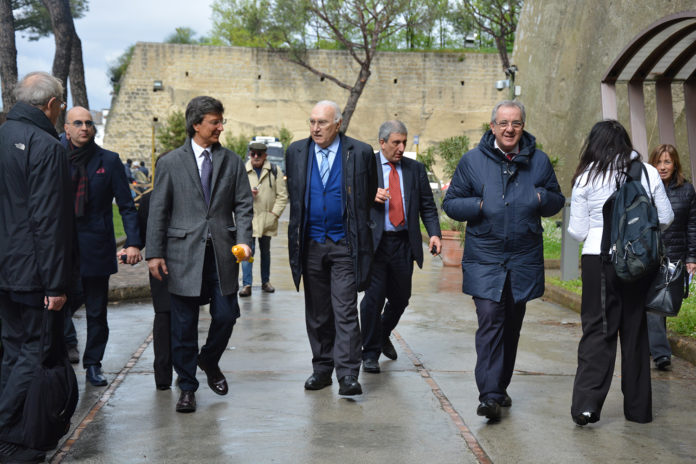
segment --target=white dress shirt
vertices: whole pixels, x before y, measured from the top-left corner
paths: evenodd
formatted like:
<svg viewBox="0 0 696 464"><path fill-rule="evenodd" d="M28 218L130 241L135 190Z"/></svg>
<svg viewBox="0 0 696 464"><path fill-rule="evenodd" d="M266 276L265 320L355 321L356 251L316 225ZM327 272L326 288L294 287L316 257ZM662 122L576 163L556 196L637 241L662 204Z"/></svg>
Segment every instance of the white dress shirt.
<svg viewBox="0 0 696 464"><path fill-rule="evenodd" d="M191 138L191 143L194 154L196 160L199 173L199 176L201 176L202 170L202 164L204 160L203 151L207 150L212 162L212 146L207 148L202 147L197 144Z"/></svg>

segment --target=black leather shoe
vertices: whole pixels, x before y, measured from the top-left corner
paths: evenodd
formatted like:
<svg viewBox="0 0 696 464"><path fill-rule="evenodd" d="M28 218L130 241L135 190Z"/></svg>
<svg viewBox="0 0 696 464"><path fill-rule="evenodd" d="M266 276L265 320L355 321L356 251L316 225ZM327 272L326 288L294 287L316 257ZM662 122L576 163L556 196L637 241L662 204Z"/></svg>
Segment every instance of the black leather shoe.
<svg viewBox="0 0 696 464"><path fill-rule="evenodd" d="M398 356L394 346L393 345L391 341L387 338L383 343L382 348L382 353L388 358L392 360L396 360Z"/></svg>
<svg viewBox="0 0 696 464"><path fill-rule="evenodd" d="M362 394L362 389L360 384L358 381L357 376L347 375L339 379L339 394L345 396L349 396L358 395Z"/></svg>
<svg viewBox="0 0 696 464"><path fill-rule="evenodd" d="M496 420L500 419L501 413L500 405L496 401L492 399L487 399L480 403L477 409L477 416L484 416L490 420Z"/></svg>
<svg viewBox="0 0 696 464"><path fill-rule="evenodd" d="M331 375L324 375L313 373L306 381L304 387L307 390L319 390L331 385L332 383Z"/></svg>
<svg viewBox="0 0 696 464"><path fill-rule="evenodd" d="M669 370L671 363L670 357L666 356L664 356L655 360L655 364L658 370L665 371Z"/></svg>
<svg viewBox="0 0 696 464"><path fill-rule="evenodd" d="M156 387L156 389L161 391L170 390L171 388L171 386L166 384L157 384Z"/></svg>
<svg viewBox="0 0 696 464"><path fill-rule="evenodd" d="M375 359L366 359L364 360L363 361L363 370L364 372L373 373L380 373L381 370L378 361Z"/></svg>
<svg viewBox="0 0 696 464"><path fill-rule="evenodd" d="M0 451L0 463L11 463L15 464L20 463L44 463L46 460L46 452L20 445L12 444L3 441L4 445Z"/></svg>
<svg viewBox="0 0 696 464"><path fill-rule="evenodd" d="M179 399L176 405L176 412L185 413L195 412L196 408L195 391L181 391Z"/></svg>
<svg viewBox="0 0 696 464"><path fill-rule="evenodd" d="M219 395L226 395L228 392L228 385L225 377L220 370L218 364L212 367L208 366L202 363L199 358L198 363L199 367L203 370L207 377L207 381L208 385L213 392Z"/></svg>
<svg viewBox="0 0 696 464"><path fill-rule="evenodd" d="M93 365L86 367L86 379L94 386L107 386L107 381L103 374L99 366Z"/></svg>
<svg viewBox="0 0 696 464"><path fill-rule="evenodd" d="M511 397L505 391L505 397L500 404L501 407L511 407L512 403Z"/></svg>
<svg viewBox="0 0 696 464"><path fill-rule="evenodd" d="M596 413L590 411L586 411L582 413L574 416L573 417L573 421L579 426L583 426L589 423L593 423L598 422L599 418Z"/></svg>

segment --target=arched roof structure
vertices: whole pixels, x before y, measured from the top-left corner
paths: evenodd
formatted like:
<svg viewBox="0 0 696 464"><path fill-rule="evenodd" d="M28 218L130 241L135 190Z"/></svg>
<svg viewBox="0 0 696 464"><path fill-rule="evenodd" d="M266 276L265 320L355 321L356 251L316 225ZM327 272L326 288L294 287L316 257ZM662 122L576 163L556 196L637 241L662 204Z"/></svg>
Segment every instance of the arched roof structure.
<svg viewBox="0 0 696 464"><path fill-rule="evenodd" d="M692 176L696 173L696 9L667 16L657 21L636 36L622 51L609 68L601 82L602 109L604 118L617 118L616 83L627 83L631 133L634 145L638 151L647 156L648 153L644 93L644 84L654 83L656 91L656 106L660 143L668 143L676 145L671 87L673 83L683 82L684 91L686 124Z"/></svg>

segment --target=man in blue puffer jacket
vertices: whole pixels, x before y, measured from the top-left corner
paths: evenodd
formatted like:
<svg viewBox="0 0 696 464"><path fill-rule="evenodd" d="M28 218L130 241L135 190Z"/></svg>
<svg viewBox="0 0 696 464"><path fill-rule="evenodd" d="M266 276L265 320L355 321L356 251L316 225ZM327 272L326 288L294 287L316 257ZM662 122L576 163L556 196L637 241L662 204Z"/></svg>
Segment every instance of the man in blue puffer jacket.
<svg viewBox="0 0 696 464"><path fill-rule="evenodd" d="M476 307L479 327L476 333L477 360L475 374L479 395L478 415L493 420L500 419L500 407L511 406L511 400L506 391L512 376L519 337L527 301L542 296L544 289L544 271L541 217L555 215L563 206L565 201L548 157L544 152L535 148L535 137L524 131L525 107L518 101L502 101L493 110L489 129L483 136L478 146L464 154L458 165L443 203L443 210L453 219L467 222L463 263L463 292L473 296Z"/></svg>

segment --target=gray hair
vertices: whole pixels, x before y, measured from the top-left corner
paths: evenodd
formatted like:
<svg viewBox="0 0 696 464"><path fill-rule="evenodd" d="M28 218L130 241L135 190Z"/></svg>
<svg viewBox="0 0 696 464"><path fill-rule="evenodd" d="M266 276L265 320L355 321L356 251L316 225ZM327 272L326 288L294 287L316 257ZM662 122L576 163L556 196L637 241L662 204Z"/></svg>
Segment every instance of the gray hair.
<svg viewBox="0 0 696 464"><path fill-rule="evenodd" d="M14 96L16 101L25 103L35 107L45 107L52 98L63 99L64 88L60 80L48 73L40 71L36 71L25 75L17 84L14 90Z"/></svg>
<svg viewBox="0 0 696 464"><path fill-rule="evenodd" d="M192 138L195 134L195 130L193 126L201 123L207 114L218 114L222 115L224 112L224 108L221 102L213 97L205 96L199 96L192 99L188 104L185 112L186 126L186 130L189 137Z"/></svg>
<svg viewBox="0 0 696 464"><path fill-rule="evenodd" d="M337 123L342 120L342 115L341 110L337 103L333 101L327 100L323 100L318 102L315 106L329 106L333 108L335 113L334 119L333 123Z"/></svg>
<svg viewBox="0 0 696 464"><path fill-rule="evenodd" d="M526 113L524 105L520 102L516 100L505 100L496 104L492 111L491 118L491 123L495 123L498 109L502 107L515 107L519 109L521 113L521 119L524 124L526 120Z"/></svg>
<svg viewBox="0 0 696 464"><path fill-rule="evenodd" d="M404 123L398 120L391 120L385 122L380 126L378 134L378 141L388 141L390 136L392 133L408 135L407 129Z"/></svg>

